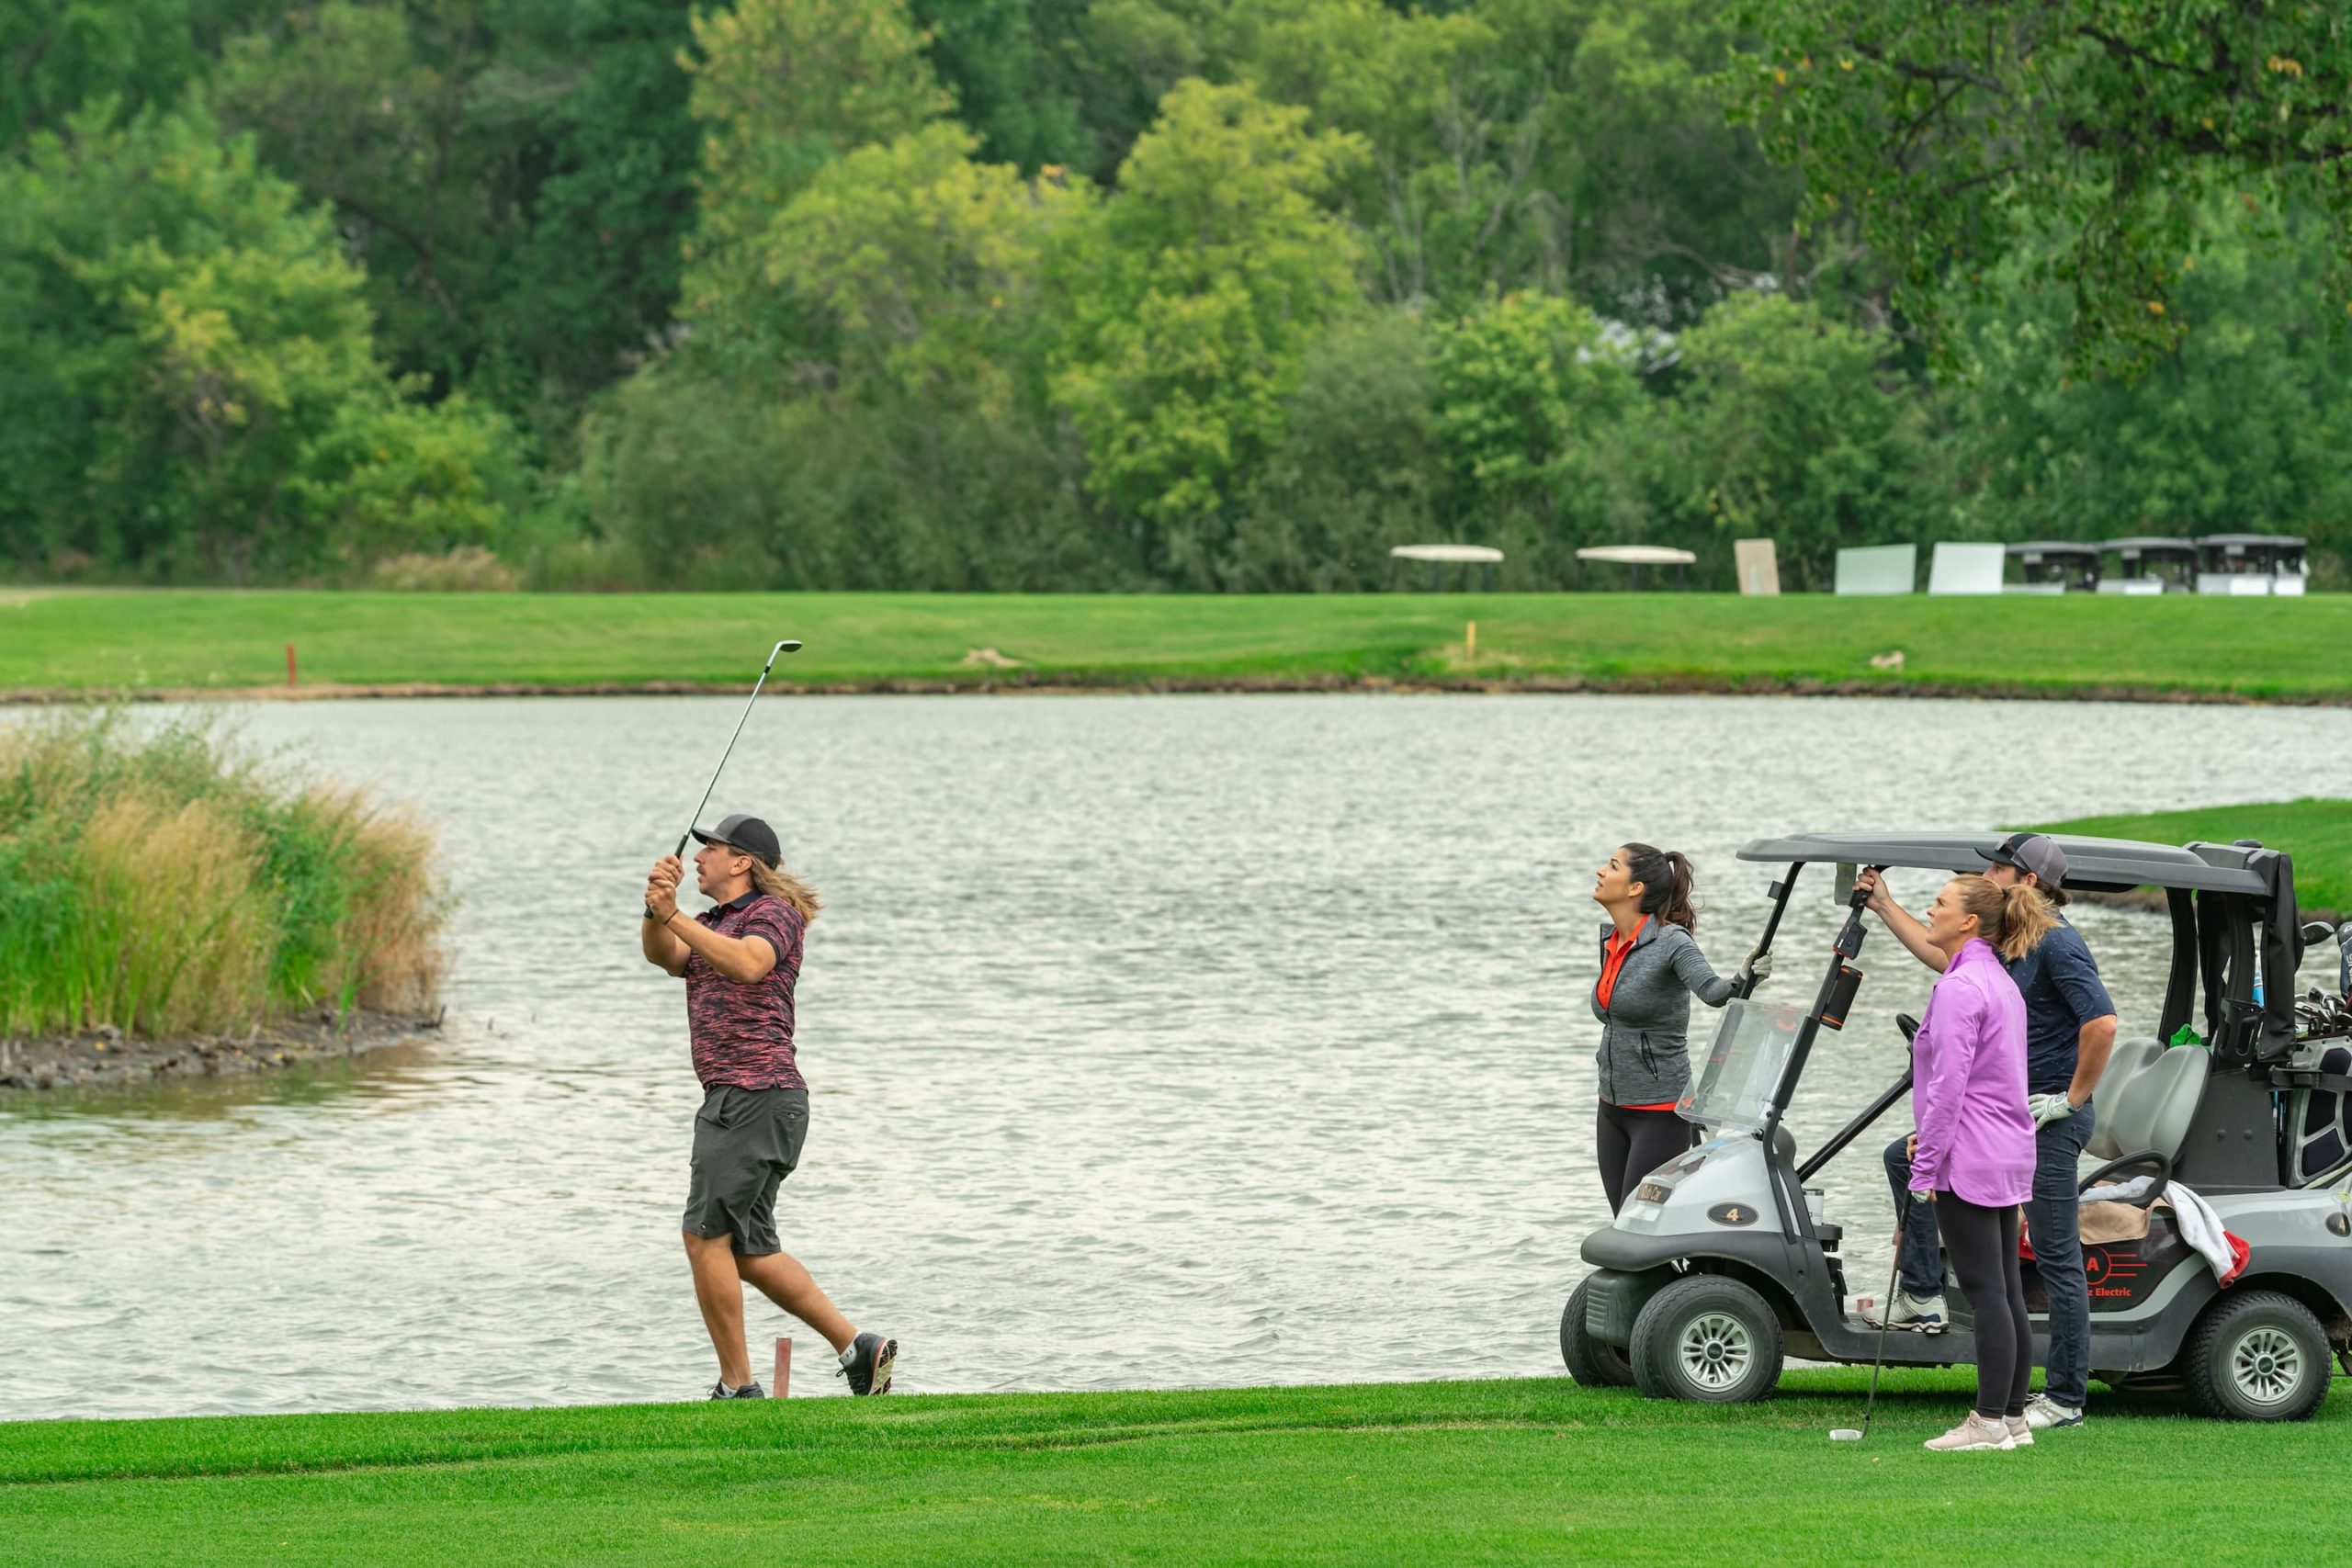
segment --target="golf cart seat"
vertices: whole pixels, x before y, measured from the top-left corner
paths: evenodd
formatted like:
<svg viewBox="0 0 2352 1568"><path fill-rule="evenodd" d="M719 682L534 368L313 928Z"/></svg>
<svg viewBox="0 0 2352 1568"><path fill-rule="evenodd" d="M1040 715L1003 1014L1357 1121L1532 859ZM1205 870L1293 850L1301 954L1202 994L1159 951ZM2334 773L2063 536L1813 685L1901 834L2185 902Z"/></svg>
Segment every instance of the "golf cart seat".
<svg viewBox="0 0 2352 1568"><path fill-rule="evenodd" d="M2124 1085L2165 1051L2162 1042L2146 1036L2117 1042L2095 1090L2098 1122L2085 1150L2090 1156L2112 1160L2144 1145L2119 1146L2113 1107L2122 1100Z"/></svg>
<svg viewBox="0 0 2352 1568"><path fill-rule="evenodd" d="M2168 1164L2177 1161L2203 1093L2211 1061L2208 1052L2190 1046L2167 1048L2150 1039L2119 1043L2097 1088L2097 1122L2086 1150L2093 1157L2111 1161L2144 1152L2155 1153Z"/></svg>

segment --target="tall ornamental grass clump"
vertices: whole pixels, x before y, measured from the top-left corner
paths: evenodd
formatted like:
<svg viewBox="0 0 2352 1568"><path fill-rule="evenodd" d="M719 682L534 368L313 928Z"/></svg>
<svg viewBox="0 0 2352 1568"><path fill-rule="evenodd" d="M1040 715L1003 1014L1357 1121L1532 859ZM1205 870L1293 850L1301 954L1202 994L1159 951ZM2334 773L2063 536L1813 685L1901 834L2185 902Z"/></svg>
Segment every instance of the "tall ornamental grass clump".
<svg viewBox="0 0 2352 1568"><path fill-rule="evenodd" d="M110 1025L148 1037L244 1029L302 1009L420 1012L433 1002L440 975L436 937L447 907L431 874L432 837L411 817L373 805L364 791L329 784L275 782L252 754L210 724L135 727L115 713L51 716L0 729L0 1035L30 1036Z"/></svg>

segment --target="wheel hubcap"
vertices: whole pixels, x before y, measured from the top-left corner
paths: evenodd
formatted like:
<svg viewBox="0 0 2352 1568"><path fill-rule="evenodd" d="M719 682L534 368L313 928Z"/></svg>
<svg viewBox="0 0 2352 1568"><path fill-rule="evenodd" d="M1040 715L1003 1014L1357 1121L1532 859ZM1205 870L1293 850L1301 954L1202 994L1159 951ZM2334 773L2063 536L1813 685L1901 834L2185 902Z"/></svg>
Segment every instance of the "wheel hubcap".
<svg viewBox="0 0 2352 1568"><path fill-rule="evenodd" d="M1727 1388L1742 1381L1754 1362L1754 1341L1746 1325L1729 1314L1707 1313L1690 1321L1683 1330L1679 1342L1679 1359L1686 1376L1697 1386L1713 1391Z"/></svg>
<svg viewBox="0 0 2352 1568"><path fill-rule="evenodd" d="M2304 1364L2301 1348L2290 1335L2275 1327L2260 1326L2241 1337L2232 1350L2231 1369L2233 1384L2241 1395L2254 1404L2271 1404L2281 1403L2292 1396L2301 1381Z"/></svg>

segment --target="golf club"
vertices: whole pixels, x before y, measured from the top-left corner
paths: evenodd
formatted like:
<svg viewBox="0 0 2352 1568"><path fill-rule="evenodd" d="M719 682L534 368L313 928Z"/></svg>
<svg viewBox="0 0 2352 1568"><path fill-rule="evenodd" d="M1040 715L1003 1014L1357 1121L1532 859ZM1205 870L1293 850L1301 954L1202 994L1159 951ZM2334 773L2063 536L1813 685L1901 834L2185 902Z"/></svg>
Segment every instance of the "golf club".
<svg viewBox="0 0 2352 1568"><path fill-rule="evenodd" d="M803 645L798 639L782 639L775 644L763 667L759 677L707 787L673 852L673 856L682 858L684 851L721 773L769 672L779 654L798 651ZM646 918L652 919L652 913L649 905L644 911Z"/></svg>
<svg viewBox="0 0 2352 1568"><path fill-rule="evenodd" d="M1829 1436L1832 1441L1860 1441L1866 1436L1874 1408L1875 1393L1883 1363L1887 1334L1890 1325L1899 1276L1901 1251L1913 1196L1906 1191L1899 1211L1894 1262L1891 1269L1887 1291L1881 1303L1881 1330L1872 1366L1864 1421L1860 1428L1837 1428L1830 1431Z"/></svg>

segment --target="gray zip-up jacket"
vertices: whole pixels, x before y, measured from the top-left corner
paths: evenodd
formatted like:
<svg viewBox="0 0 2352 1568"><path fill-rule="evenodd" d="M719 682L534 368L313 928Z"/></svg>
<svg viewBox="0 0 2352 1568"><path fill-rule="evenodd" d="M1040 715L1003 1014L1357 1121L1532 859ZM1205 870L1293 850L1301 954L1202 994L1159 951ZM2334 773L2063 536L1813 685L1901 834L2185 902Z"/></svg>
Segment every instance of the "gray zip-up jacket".
<svg viewBox="0 0 2352 1568"><path fill-rule="evenodd" d="M1597 980L1591 998L1593 1014L1604 1026L1596 1056L1600 1099L1622 1106L1644 1106L1677 1101L1690 1083L1687 1041L1690 998L1695 995L1710 1007L1723 1007L1735 990L1735 979L1715 974L1688 930L1651 919L1642 927L1620 970L1608 1007L1601 1006ZM1614 924L1603 920L1598 943L1604 964Z"/></svg>

